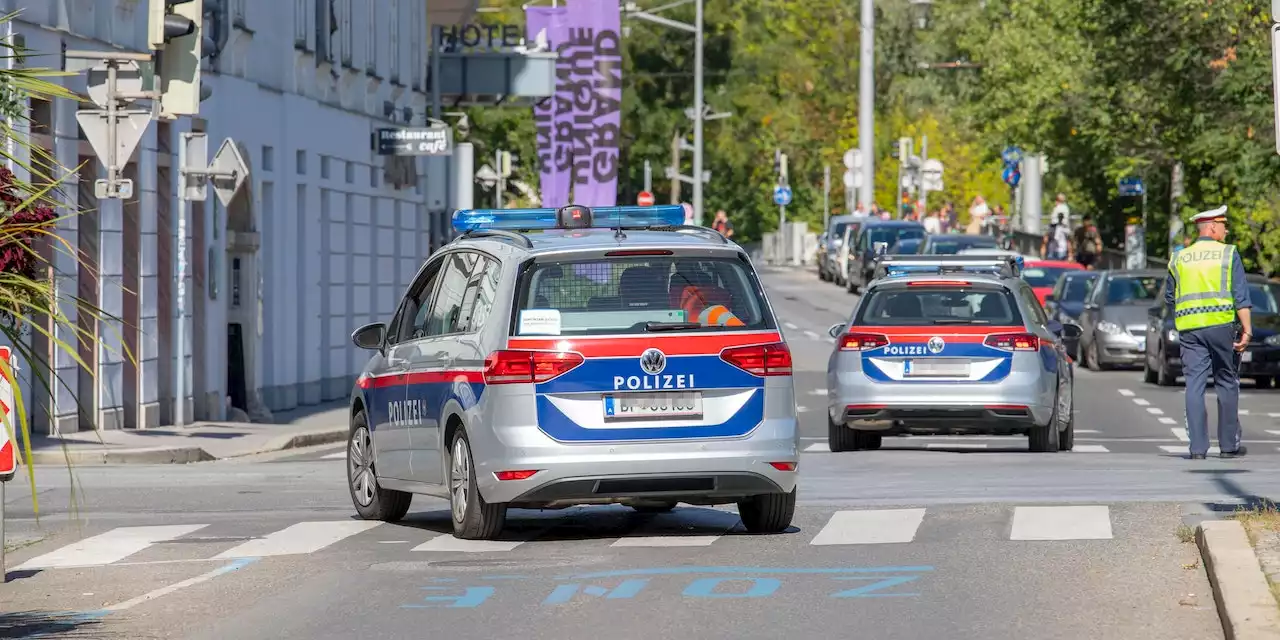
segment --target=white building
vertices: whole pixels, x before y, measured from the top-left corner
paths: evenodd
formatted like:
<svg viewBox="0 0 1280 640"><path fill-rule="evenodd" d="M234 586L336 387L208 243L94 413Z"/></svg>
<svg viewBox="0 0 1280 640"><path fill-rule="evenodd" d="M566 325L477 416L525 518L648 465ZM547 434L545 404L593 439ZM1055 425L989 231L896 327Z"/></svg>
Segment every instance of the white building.
<svg viewBox="0 0 1280 640"><path fill-rule="evenodd" d="M222 0L224 36L220 52L207 66L202 81L213 89L198 118L152 123L126 169L137 193L133 201L95 200L92 182L104 172L77 126L75 102L32 104L32 140L54 153L62 168L86 167L67 181L67 200L90 212L65 223L61 236L98 269L86 269L67 254L55 257L62 292L75 292L124 322L79 323L105 340L107 349L80 348L80 356L97 370L96 380L37 336L33 340L37 351L55 354L55 367L64 382L51 399L27 385L36 432L145 427L173 423L174 239L179 135L192 128L208 132L211 155L228 136L241 144L252 176L227 211L213 198L193 205L190 218L189 341L187 419L223 419L228 399L257 416L345 397L368 354L351 345L349 333L363 322L386 319L414 273L444 233L444 196L427 187L425 162L418 160L414 171L388 171L385 160L370 149L375 127L426 124L429 24L457 24L469 18L479 0L428 0L409 0ZM27 66L59 68L59 50L146 49L147 0L0 0L0 11L22 11L12 29L28 49L48 55L27 60ZM84 93L84 75L64 78L68 87ZM76 337L63 329L58 337L73 344Z"/></svg>

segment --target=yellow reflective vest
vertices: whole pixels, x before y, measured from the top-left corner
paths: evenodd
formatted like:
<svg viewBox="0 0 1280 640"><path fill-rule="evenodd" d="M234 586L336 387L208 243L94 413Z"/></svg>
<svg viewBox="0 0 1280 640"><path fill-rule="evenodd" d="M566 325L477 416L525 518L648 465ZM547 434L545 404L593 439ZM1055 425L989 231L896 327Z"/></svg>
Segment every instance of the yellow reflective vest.
<svg viewBox="0 0 1280 640"><path fill-rule="evenodd" d="M1232 269L1235 252L1234 246L1210 240L1200 240L1175 253L1171 259L1169 268L1176 282L1174 311L1176 330L1182 331L1232 323L1236 317L1232 288Z"/></svg>

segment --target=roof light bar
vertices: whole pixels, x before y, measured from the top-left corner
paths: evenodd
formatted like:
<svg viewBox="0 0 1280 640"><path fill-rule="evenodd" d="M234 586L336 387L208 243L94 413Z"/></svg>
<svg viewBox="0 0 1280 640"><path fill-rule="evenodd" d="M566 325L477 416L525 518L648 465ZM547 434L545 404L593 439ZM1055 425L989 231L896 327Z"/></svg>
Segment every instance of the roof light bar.
<svg viewBox="0 0 1280 640"><path fill-rule="evenodd" d="M562 209L549 208L513 209L480 209L458 210L452 215L452 226L458 234L473 231L498 229L507 230L543 230L590 227L597 228L641 228L682 225L684 221L684 208L680 205L597 207L589 209L590 214L584 224L560 223ZM574 216L575 221L582 216ZM567 221L570 216L563 216Z"/></svg>
<svg viewBox="0 0 1280 640"><path fill-rule="evenodd" d="M910 255L890 255L876 259L875 279L891 276L898 276L916 274L937 274L961 272L974 273L996 273L1006 277L1016 277L1020 275L1025 262L1021 256Z"/></svg>

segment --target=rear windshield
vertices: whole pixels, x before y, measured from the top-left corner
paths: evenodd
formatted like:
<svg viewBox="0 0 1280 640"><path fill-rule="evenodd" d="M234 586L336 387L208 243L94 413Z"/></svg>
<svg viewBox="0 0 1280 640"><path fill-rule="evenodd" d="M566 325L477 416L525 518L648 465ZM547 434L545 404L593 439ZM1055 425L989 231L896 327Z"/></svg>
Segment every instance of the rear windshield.
<svg viewBox="0 0 1280 640"><path fill-rule="evenodd" d="M1274 284L1249 283L1250 298L1253 306L1251 314L1273 315L1278 313L1280 296L1280 287Z"/></svg>
<svg viewBox="0 0 1280 640"><path fill-rule="evenodd" d="M915 253L918 249L921 242L921 238L903 238L891 247L891 251L895 251L904 254Z"/></svg>
<svg viewBox="0 0 1280 640"><path fill-rule="evenodd" d="M834 226L833 231L829 237L833 239L843 239L844 233L849 223L839 223Z"/></svg>
<svg viewBox="0 0 1280 640"><path fill-rule="evenodd" d="M1152 276L1126 276L1112 278L1108 285L1106 301L1107 305L1120 304L1143 303L1155 301L1162 284L1163 278Z"/></svg>
<svg viewBox="0 0 1280 640"><path fill-rule="evenodd" d="M1083 301L1091 290L1096 277L1068 277L1067 279L1062 297L1062 301L1074 302Z"/></svg>
<svg viewBox="0 0 1280 640"><path fill-rule="evenodd" d="M966 239L954 239L936 238L932 243L930 250L930 254L941 255L953 255L966 248L997 248L997 244L994 238L988 239L984 238Z"/></svg>
<svg viewBox="0 0 1280 640"><path fill-rule="evenodd" d="M919 238L923 237L925 233L923 228L917 227L873 227L867 230L868 239L867 243L869 247L874 245L877 242L885 242L892 245L900 239L913 238Z"/></svg>
<svg viewBox="0 0 1280 640"><path fill-rule="evenodd" d="M766 307L759 282L747 263L731 258L684 258L665 256L636 256L568 261L538 262L522 277L513 335L568 335L637 334L677 331L709 332L772 329L776 326Z"/></svg>
<svg viewBox="0 0 1280 640"><path fill-rule="evenodd" d="M1061 275L1066 272L1076 270L1068 267L1027 267L1022 272L1022 276L1023 280L1033 287L1050 287L1054 286Z"/></svg>
<svg viewBox="0 0 1280 640"><path fill-rule="evenodd" d="M1022 325L1022 319L1011 293L1002 287L935 286L912 288L894 287L874 289L860 306L854 324L874 326L918 326L980 324L1003 325Z"/></svg>

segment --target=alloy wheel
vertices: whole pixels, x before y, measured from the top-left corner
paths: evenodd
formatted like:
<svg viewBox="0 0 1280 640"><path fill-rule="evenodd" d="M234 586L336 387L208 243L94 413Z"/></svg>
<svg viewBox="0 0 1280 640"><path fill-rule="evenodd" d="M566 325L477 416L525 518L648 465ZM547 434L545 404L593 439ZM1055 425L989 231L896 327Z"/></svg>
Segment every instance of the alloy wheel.
<svg viewBox="0 0 1280 640"><path fill-rule="evenodd" d="M471 463L469 451L465 439L459 437L454 443L451 466L450 483L451 508L455 521L462 522L465 518L468 505L471 476Z"/></svg>
<svg viewBox="0 0 1280 640"><path fill-rule="evenodd" d="M369 506L374 500L377 483L373 469L371 436L367 428L362 425L353 432L349 445L348 454L348 468L350 488L358 504L363 507Z"/></svg>

